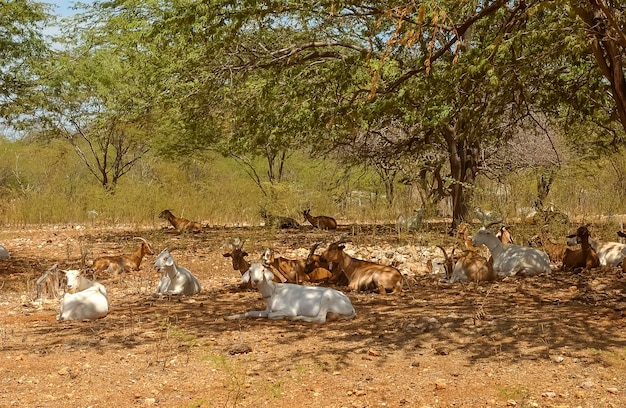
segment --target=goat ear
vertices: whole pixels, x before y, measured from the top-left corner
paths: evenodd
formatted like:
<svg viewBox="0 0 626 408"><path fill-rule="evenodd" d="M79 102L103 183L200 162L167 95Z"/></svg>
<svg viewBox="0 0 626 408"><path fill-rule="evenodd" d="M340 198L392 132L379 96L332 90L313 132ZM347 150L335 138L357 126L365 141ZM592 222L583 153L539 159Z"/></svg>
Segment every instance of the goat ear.
<svg viewBox="0 0 626 408"><path fill-rule="evenodd" d="M248 256L248 253L244 251L242 254L243 258L244 257Z"/></svg>
<svg viewBox="0 0 626 408"><path fill-rule="evenodd" d="M264 279L269 282L273 280L274 278L274 274L268 269L266 268L265 267L263 272L264 274Z"/></svg>
<svg viewBox="0 0 626 408"><path fill-rule="evenodd" d="M250 280L250 270L248 269L242 276L242 282L244 283L248 283Z"/></svg>
<svg viewBox="0 0 626 408"><path fill-rule="evenodd" d="M230 257L233 255L230 253L225 253L224 252L223 257Z"/></svg>

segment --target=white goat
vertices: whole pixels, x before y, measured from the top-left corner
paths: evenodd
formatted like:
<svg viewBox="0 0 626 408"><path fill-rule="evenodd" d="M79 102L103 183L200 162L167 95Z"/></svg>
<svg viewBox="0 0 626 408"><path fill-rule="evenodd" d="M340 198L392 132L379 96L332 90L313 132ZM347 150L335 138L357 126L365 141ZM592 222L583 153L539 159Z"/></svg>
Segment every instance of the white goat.
<svg viewBox="0 0 626 408"><path fill-rule="evenodd" d="M2 245L0 245L0 259L10 259L10 255L6 248Z"/></svg>
<svg viewBox="0 0 626 408"><path fill-rule="evenodd" d="M406 231L417 230L421 227L424 213L424 209L422 208L415 210L414 215L401 215L399 216L396 224L398 232L402 231L402 230Z"/></svg>
<svg viewBox="0 0 626 408"><path fill-rule="evenodd" d="M549 259L546 253L537 249L511 244L504 244L496 237L494 233L487 229L481 228L472 239L472 244L476 246L485 245L491 252L493 259L493 268L499 276L513 276L517 274L532 275L551 272Z"/></svg>
<svg viewBox="0 0 626 408"><path fill-rule="evenodd" d="M626 244L615 242L602 242L589 238L589 242L591 246L596 252L600 261L600 265L615 267L624 261L626 254Z"/></svg>
<svg viewBox="0 0 626 408"><path fill-rule="evenodd" d="M158 255L154 263L155 268L161 273L161 278L157 288L156 293L161 294L175 294L190 295L199 293L202 289L198 279L187 269L176 264L167 247Z"/></svg>
<svg viewBox="0 0 626 408"><path fill-rule="evenodd" d="M81 275L80 271L76 270L62 271L65 273L67 281L67 291L62 300L60 310L56 320L80 320L87 319L91 320L105 317L108 313L108 300L105 287L99 283L88 279Z"/></svg>
<svg viewBox="0 0 626 408"><path fill-rule="evenodd" d="M331 288L314 286L303 286L294 284L273 282L274 274L260 263L253 263L241 278L244 283L250 283L253 288L258 288L261 294L267 303L267 309L259 311L249 311L243 314L238 314L227 317L229 320L252 317L266 317L273 320L285 318L291 320L298 320L317 323L324 323L328 320L343 319L351 319L357 315L349 299L345 294Z"/></svg>

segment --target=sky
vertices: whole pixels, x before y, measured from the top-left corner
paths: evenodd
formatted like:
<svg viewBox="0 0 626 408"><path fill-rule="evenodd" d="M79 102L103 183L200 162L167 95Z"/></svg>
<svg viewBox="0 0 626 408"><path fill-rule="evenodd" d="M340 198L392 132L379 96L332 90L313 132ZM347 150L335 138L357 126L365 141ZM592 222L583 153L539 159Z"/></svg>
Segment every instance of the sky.
<svg viewBox="0 0 626 408"><path fill-rule="evenodd" d="M53 9L53 13L59 15L57 16L64 17L71 16L75 11L71 9L72 5L74 4L74 0L58 0L50 3Z"/></svg>

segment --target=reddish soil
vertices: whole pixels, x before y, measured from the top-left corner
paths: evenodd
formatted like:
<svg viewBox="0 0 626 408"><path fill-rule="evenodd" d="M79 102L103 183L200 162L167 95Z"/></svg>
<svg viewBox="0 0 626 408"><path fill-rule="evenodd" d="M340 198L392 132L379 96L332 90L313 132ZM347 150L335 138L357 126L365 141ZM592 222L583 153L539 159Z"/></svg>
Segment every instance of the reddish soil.
<svg viewBox="0 0 626 408"><path fill-rule="evenodd" d="M143 406L170 407L466 407L493 406L546 407L626 407L626 277L619 268L607 268L577 273L555 271L551 276L510 278L489 284L441 284L441 274L410 276L400 296L348 293L358 314L354 320L330 322L324 325L262 319L224 320L227 315L266 308L258 292L238 290L239 273L231 269L230 259L222 257L224 243L236 236L243 238L251 261L258 260L264 248L270 245L278 249L309 248L314 241L330 242L336 235L304 229L296 231L270 231L259 228L217 228L182 237L164 229L39 227L0 231L0 242L12 253L12 260L0 260L0 407L120 407ZM168 246L179 264L190 269L203 283L203 293L190 297L155 297L158 276L151 266L154 256L147 256L140 271L125 276L119 284L99 276L109 293L110 315L97 321L56 322L59 300L35 300L35 280L56 262L62 269L81 268L83 255L89 261L95 255L131 252L137 244L131 237L139 235L151 240L157 253ZM397 233L383 229L360 229L354 245L425 243L420 234L399 237Z"/></svg>

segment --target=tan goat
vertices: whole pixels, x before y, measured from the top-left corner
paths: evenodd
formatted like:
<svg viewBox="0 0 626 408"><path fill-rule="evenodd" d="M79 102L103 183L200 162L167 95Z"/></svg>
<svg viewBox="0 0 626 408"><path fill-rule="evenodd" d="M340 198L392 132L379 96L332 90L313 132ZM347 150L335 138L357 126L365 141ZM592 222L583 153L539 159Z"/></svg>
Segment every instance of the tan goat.
<svg viewBox="0 0 626 408"><path fill-rule="evenodd" d="M529 240L529 245L535 247L542 247L544 251L548 254L550 261L556 264L563 263L563 256L568 246L564 243L555 243L549 236L547 232L547 226L543 226L540 231L540 234L533 237Z"/></svg>
<svg viewBox="0 0 626 408"><path fill-rule="evenodd" d="M170 210L166 209L159 214L159 218L168 220L178 233L188 232L192 232L196 233L202 231L202 226L199 222L191 221L187 219L177 217L172 214Z"/></svg>
<svg viewBox="0 0 626 408"><path fill-rule="evenodd" d="M274 273L274 281L284 283L284 282L295 283L308 282L310 279L305 270L306 265L306 261L302 259L289 259L282 257L276 257L274 251L267 247L262 257L262 263Z"/></svg>
<svg viewBox="0 0 626 408"><path fill-rule="evenodd" d="M467 280L476 282L481 281L492 281L497 279L497 275L493 268L492 259L488 260L481 255L473 251L466 250L462 254L455 257L454 254L455 248L449 257L442 246L436 245L442 250L445 259L444 264L444 268L446 272L447 281L450 283Z"/></svg>
<svg viewBox="0 0 626 408"><path fill-rule="evenodd" d="M343 240L330 244L328 248L323 253L322 257L331 263L336 264L333 268L340 268L349 280L348 289L355 291L361 291L379 289L380 294L386 294L388 290L393 294L397 294L401 292L403 284L403 276L396 268L353 258L344 252Z"/></svg>
<svg viewBox="0 0 626 408"><path fill-rule="evenodd" d="M337 228L337 223L335 219L331 217L327 216L310 216L310 209L306 209L303 213L305 220L309 221L314 227L325 230L333 230Z"/></svg>
<svg viewBox="0 0 626 408"><path fill-rule="evenodd" d="M139 237L134 238L142 241L139 245L134 253L121 255L102 256L95 259L92 265L92 269L96 272L101 272L106 271L113 274L114 278L118 277L119 273L139 270L143 258L146 254L150 255L154 254L151 244L146 239Z"/></svg>

